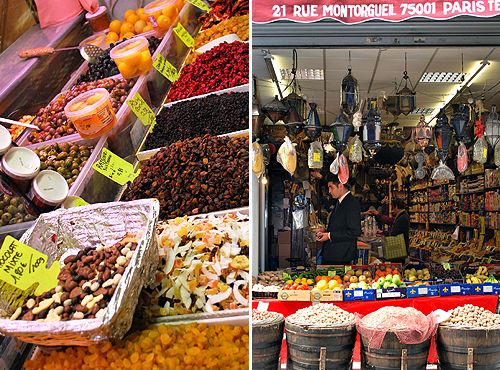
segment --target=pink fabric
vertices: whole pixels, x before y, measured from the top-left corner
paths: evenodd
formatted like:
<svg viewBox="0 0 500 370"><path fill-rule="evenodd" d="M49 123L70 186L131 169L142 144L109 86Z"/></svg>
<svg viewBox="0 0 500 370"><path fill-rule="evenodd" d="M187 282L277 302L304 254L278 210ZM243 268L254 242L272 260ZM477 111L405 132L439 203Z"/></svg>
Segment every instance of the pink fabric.
<svg viewBox="0 0 500 370"><path fill-rule="evenodd" d="M62 24L74 18L83 12L84 9L91 12L94 12L98 9L99 5L97 0L35 0L41 29L46 28L50 26Z"/></svg>

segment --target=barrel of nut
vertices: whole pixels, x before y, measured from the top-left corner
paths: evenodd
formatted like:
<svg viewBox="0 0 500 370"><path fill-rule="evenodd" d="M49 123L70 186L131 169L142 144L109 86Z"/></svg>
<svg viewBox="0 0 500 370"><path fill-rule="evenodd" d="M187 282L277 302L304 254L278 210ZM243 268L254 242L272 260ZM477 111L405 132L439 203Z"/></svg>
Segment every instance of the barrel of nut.
<svg viewBox="0 0 500 370"><path fill-rule="evenodd" d="M284 316L280 314L277 319L270 321L252 323L252 369L267 370L274 370L278 369L282 342L283 338L284 320L285 322Z"/></svg>
<svg viewBox="0 0 500 370"><path fill-rule="evenodd" d="M500 369L500 329L491 329L481 328L476 329L452 327L444 325L440 325L438 329L437 342L437 349L440 369L445 370L466 370L470 369L477 370L493 370Z"/></svg>
<svg viewBox="0 0 500 370"><path fill-rule="evenodd" d="M361 334L361 355L362 369L379 370L426 370L428 354L430 345L430 339L418 344L401 344L394 332L388 331L385 336L382 345L380 349L369 348L368 344L369 340Z"/></svg>
<svg viewBox="0 0 500 370"><path fill-rule="evenodd" d="M295 370L312 369L319 370L325 369L346 370L351 369L353 352L356 336L356 330L355 323L345 325L329 326L325 327L315 326L299 325L292 323L287 319L285 322L287 349L287 369Z"/></svg>

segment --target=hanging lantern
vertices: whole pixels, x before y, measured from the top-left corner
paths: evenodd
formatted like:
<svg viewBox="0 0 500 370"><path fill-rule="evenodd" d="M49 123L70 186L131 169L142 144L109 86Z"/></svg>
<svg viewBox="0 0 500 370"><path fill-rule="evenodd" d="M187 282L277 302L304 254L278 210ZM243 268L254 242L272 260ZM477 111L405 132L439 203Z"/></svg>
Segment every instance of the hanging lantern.
<svg viewBox="0 0 500 370"><path fill-rule="evenodd" d="M440 162L438 166L432 171L431 178L434 180L443 179L454 180L455 178L453 172L445 163L448 156L448 152L452 137L452 130L449 124L448 118L445 113L445 110L442 108L437 116L437 122L434 128L434 135L436 143L438 150L438 155Z"/></svg>
<svg viewBox="0 0 500 370"><path fill-rule="evenodd" d="M317 110L317 104L315 103L310 103L310 109L307 120L307 123L305 127L305 132L308 138L312 140L314 140L320 136L321 136L322 129L319 117Z"/></svg>
<svg viewBox="0 0 500 370"><path fill-rule="evenodd" d="M469 121L470 115L470 110L468 106L464 104L453 104L453 113L451 121L452 126L455 133L457 142L462 142L465 138L467 125Z"/></svg>
<svg viewBox="0 0 500 370"><path fill-rule="evenodd" d="M422 149L426 148L428 146L429 142L432 137L432 129L425 121L425 116L421 114L419 122L417 125L416 130L416 137L417 141Z"/></svg>
<svg viewBox="0 0 500 370"><path fill-rule="evenodd" d="M333 141L335 145L336 149L337 149L341 152L346 148L350 135L352 131L353 127L349 122L347 116L341 108L340 114L339 114L334 122L330 126L331 130L333 134Z"/></svg>
<svg viewBox="0 0 500 370"><path fill-rule="evenodd" d="M294 106L291 106L288 112L286 119L285 119L287 131L291 134L295 135L299 134L302 130L304 125L302 117L297 113L297 111Z"/></svg>
<svg viewBox="0 0 500 370"><path fill-rule="evenodd" d="M405 52L405 70L401 81L397 89L396 96L397 94L397 112L407 115L413 111L416 107L415 91L407 71L407 56ZM404 88L400 89L400 88L403 83L404 80ZM407 86L409 81L411 89Z"/></svg>
<svg viewBox="0 0 500 370"><path fill-rule="evenodd" d="M302 121L304 116L306 104L306 100L295 92L295 90L291 93L282 100L282 101L285 105L291 108L293 107L297 113L302 119L300 120Z"/></svg>
<svg viewBox="0 0 500 370"><path fill-rule="evenodd" d="M485 136L492 148L494 148L498 142L500 138L500 123L499 116L496 110L496 106L492 105L490 114L488 116L487 120L486 120L484 136Z"/></svg>
<svg viewBox="0 0 500 370"><path fill-rule="evenodd" d="M355 113L359 110L359 90L358 83L357 79L352 76L351 72L351 68L348 68L348 73L343 79L341 85L341 101L340 105L344 112L349 115L353 115Z"/></svg>
<svg viewBox="0 0 500 370"><path fill-rule="evenodd" d="M262 107L261 111L274 123L279 121L285 119L286 115L288 111L288 107L279 100L277 95L273 100Z"/></svg>
<svg viewBox="0 0 500 370"><path fill-rule="evenodd" d="M381 131L381 117L376 107L376 100L372 100L370 103L370 108L366 114L363 118L363 140L365 149L369 151L370 155L374 156L381 147L380 137Z"/></svg>

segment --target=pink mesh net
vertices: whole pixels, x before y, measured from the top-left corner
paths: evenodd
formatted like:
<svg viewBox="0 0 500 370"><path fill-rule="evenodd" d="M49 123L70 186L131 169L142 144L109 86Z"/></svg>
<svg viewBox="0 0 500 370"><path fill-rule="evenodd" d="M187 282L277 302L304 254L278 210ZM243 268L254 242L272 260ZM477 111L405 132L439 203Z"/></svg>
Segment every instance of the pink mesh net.
<svg viewBox="0 0 500 370"><path fill-rule="evenodd" d="M368 348L380 349L384 340L385 336L388 331L392 331L397 337L400 342L404 344L418 344L423 342L435 334L440 318L434 312L426 316L421 312L411 307L402 308L402 307L387 306L380 309L363 317L358 314L356 326L359 333L368 340Z"/></svg>

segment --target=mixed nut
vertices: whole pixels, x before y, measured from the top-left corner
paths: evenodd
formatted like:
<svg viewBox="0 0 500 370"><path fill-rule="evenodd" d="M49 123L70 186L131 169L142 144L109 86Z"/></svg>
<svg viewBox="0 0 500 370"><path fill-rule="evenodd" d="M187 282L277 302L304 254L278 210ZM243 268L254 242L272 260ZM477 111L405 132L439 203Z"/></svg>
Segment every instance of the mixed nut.
<svg viewBox="0 0 500 370"><path fill-rule="evenodd" d="M249 198L248 176L249 150L249 141L248 136L240 138L206 136L176 142L161 150L143 164L140 174L129 187L124 195L126 201L149 198L157 198L160 203L160 219L168 219L186 215L193 215L247 206Z"/></svg>
<svg viewBox="0 0 500 370"><path fill-rule="evenodd" d="M315 305L300 309L293 314L288 316L287 320L294 324L303 325L319 325L323 326L343 324L352 324L355 320L354 314L348 312L332 304L324 303L320 303Z"/></svg>
<svg viewBox="0 0 500 370"><path fill-rule="evenodd" d="M471 327L477 327L486 328L500 325L500 315L492 312L486 309L470 304L465 304L467 305L457 307L449 312L451 316L449 320L444 323L446 324L450 324Z"/></svg>
<svg viewBox="0 0 500 370"><path fill-rule="evenodd" d="M252 323L254 323L262 321L268 321L275 320L283 316L282 314L270 311L262 311L257 309L253 309L252 312Z"/></svg>
<svg viewBox="0 0 500 370"><path fill-rule="evenodd" d="M137 246L137 242L133 241L129 236L112 246L99 246L95 248L88 247L64 259L64 264L58 276L58 286L39 296L34 296L30 298L11 315L11 320L22 319L20 320L60 321L65 320L103 317L106 313L108 305L132 257Z"/></svg>

